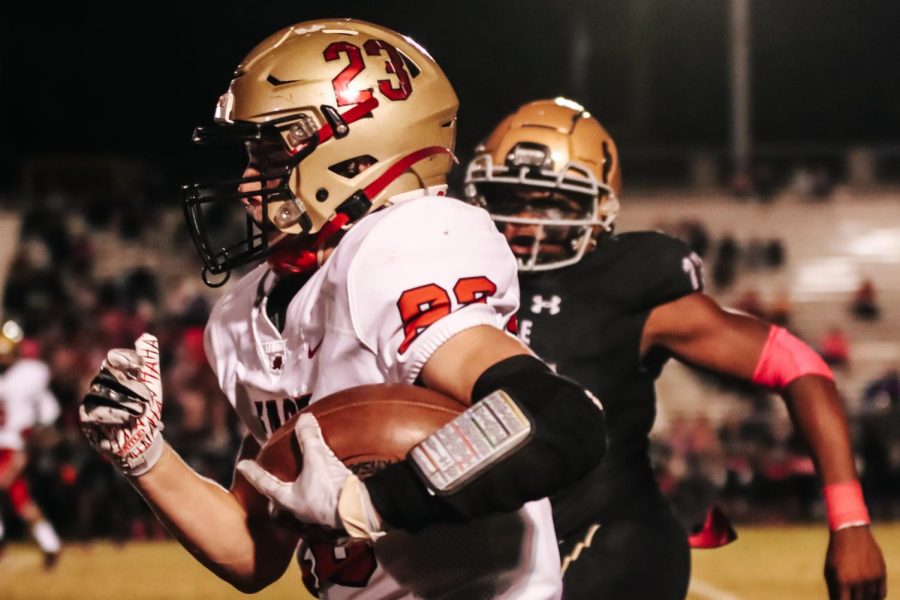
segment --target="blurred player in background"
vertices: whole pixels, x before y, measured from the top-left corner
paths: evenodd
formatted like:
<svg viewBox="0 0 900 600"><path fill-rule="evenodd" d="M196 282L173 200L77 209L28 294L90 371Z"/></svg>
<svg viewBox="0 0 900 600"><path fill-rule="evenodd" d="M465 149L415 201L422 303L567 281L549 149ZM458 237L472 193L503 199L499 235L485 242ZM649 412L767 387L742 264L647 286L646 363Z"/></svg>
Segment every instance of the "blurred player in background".
<svg viewBox="0 0 900 600"><path fill-rule="evenodd" d="M654 382L669 357L726 375L737 377L781 392L796 427L805 437L824 485L831 533L826 560L826 573L832 598L882 598L885 594L885 564L869 529L869 519L856 476L846 420L829 368L812 350L785 330L749 316L726 311L702 291L701 262L681 241L654 231L613 234L614 221L619 210L620 168L615 143L599 122L576 103L560 98L527 103L502 121L477 149L466 173L466 197L487 208L518 258L522 301L518 314L518 335L561 374L585 385L606 402L610 445L604 463L583 480L553 498L554 519L560 546L566 598L680 599L686 595L690 573L688 537L660 492L651 469L648 438L655 416Z"/></svg>
<svg viewBox="0 0 900 600"><path fill-rule="evenodd" d="M80 411L82 427L96 449L114 459L182 544L215 573L245 592L259 589L281 576L294 552L299 536L270 519L269 508L362 540L347 546L303 543L299 554L310 590L330 598L434 597L536 599L560 597L559 559L547 496L590 471L606 451L603 412L598 401L577 384L558 376L504 329L518 306L516 260L486 212L444 196L455 136L457 98L448 80L432 58L414 42L385 28L353 20L304 22L274 34L245 57L216 110L216 125L195 131L195 142L236 140L244 153L243 176L211 184L186 186L185 211L209 281L243 265L260 263L220 298L206 327L206 353L221 386L248 430L240 458L251 459L270 435L301 408L339 390L372 383L419 383L474 407L425 443L443 446L454 466L470 460L467 471L434 470L420 452L361 481L333 456L312 414L301 414L296 429L305 460L297 482L279 482L250 459L241 461L230 493L193 472L161 438L158 352L155 337L142 335L134 350L111 350ZM234 244L221 243L206 210L223 202L246 218L246 236ZM485 433L467 425L477 411ZM494 447L483 438L490 432L499 436Z"/></svg>
<svg viewBox="0 0 900 600"><path fill-rule="evenodd" d="M30 534L43 552L45 567L50 568L56 565L61 548L61 542L55 530L31 496L24 474L27 463L26 444L25 439L35 428L52 425L59 415L61 408L49 387L50 375L48 366L37 359L19 357L20 344L23 340L23 332L15 321L6 321L0 329L0 493L6 496L15 512L27 524ZM0 517L0 552L5 542L3 521Z"/></svg>

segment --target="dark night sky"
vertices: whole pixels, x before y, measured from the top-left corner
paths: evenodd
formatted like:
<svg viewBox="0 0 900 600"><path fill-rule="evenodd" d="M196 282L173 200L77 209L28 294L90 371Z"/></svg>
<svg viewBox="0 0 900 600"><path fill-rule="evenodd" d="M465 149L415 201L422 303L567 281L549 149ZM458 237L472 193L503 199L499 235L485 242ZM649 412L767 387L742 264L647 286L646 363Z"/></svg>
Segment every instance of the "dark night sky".
<svg viewBox="0 0 900 600"><path fill-rule="evenodd" d="M728 141L728 2L724 0L555 0L475 0L455 3L399 0L214 3L186 0L167 9L159 2L116 9L68 5L50 10L42 3L22 4L23 15L0 22L0 188L13 185L21 162L31 156L101 154L147 158L175 176L181 176L193 125L211 120L213 106L239 60L263 37L290 23L319 17L352 16L380 23L412 36L429 49L454 83L461 100L459 150L464 156L494 122L524 100L561 94L578 96L625 146L649 143L722 145ZM900 140L900 5L898 1L753 0L753 90L754 134L759 141L836 143ZM591 44L581 84L573 75L571 41L580 26Z"/></svg>

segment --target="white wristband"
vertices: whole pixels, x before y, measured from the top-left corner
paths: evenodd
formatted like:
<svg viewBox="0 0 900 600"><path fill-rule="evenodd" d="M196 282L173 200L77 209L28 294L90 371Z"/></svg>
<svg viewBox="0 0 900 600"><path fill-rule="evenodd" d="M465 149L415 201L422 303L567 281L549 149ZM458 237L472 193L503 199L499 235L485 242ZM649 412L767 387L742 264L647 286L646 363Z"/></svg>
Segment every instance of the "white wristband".
<svg viewBox="0 0 900 600"><path fill-rule="evenodd" d="M867 521L859 520L861 521L853 521L841 524L833 529L834 532L839 531L850 528L859 527L867 527L871 524Z"/></svg>
<svg viewBox="0 0 900 600"><path fill-rule="evenodd" d="M124 474L134 477L138 477L147 473L158 463L163 454L165 443L161 434L157 434L150 446L141 456L131 460L129 465L119 465Z"/></svg>
<svg viewBox="0 0 900 600"><path fill-rule="evenodd" d="M355 475L350 475L345 481L341 491L338 503L338 517L344 528L352 538L369 540L374 542L385 535L381 519L374 507L365 484Z"/></svg>

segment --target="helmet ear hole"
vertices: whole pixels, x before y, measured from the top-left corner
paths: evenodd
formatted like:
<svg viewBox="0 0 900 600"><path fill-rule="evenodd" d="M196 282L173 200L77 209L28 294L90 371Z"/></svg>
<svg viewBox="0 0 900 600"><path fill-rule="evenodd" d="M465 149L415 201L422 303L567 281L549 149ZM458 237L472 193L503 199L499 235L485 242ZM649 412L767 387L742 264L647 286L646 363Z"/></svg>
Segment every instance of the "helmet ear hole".
<svg viewBox="0 0 900 600"><path fill-rule="evenodd" d="M330 166L329 170L336 174L348 179L352 179L365 170L378 162L378 159L367 154L345 160Z"/></svg>

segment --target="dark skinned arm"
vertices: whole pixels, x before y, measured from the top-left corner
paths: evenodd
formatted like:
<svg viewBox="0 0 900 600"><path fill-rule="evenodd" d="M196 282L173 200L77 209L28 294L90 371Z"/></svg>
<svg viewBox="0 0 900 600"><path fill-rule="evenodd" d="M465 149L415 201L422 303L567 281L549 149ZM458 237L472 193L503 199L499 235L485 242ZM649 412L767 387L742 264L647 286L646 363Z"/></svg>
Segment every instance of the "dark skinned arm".
<svg viewBox="0 0 900 600"><path fill-rule="evenodd" d="M767 340L771 325L748 315L726 311L705 294L697 292L652 309L645 326L641 343L642 357L653 347L665 348L683 362L750 381ZM817 472L825 485L857 480L846 416L834 382L818 375L808 375L797 378L781 391L794 425L808 444ZM886 597L885 565L881 552L868 527L851 527L831 533L825 568L830 597L835 600L878 599Z"/></svg>

